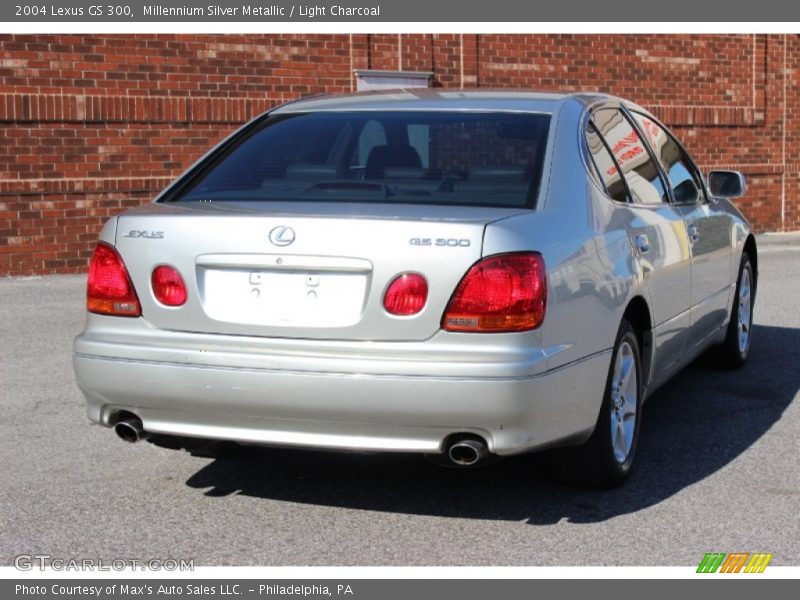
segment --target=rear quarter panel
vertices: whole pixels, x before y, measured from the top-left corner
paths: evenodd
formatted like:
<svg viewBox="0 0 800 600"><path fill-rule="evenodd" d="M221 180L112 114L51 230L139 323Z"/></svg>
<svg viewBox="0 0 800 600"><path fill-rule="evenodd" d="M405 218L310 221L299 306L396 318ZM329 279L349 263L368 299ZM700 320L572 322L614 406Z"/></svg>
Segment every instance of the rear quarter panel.
<svg viewBox="0 0 800 600"><path fill-rule="evenodd" d="M582 104L567 101L559 112L547 187L536 211L490 224L485 233L484 255L527 250L539 251L544 257L548 275L548 296L545 320L538 332L550 369L558 368L612 348L622 316L630 300L638 294L645 297L642 274L618 210L592 180L580 151Z"/></svg>

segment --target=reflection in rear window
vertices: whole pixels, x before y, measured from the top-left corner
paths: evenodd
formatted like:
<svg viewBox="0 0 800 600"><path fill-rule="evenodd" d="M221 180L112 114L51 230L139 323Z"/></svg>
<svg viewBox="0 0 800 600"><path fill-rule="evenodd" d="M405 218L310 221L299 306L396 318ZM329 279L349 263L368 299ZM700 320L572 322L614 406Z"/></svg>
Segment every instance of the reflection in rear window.
<svg viewBox="0 0 800 600"><path fill-rule="evenodd" d="M519 207L532 207L539 188L550 117L542 114L385 111L300 113L268 117L246 130L183 181L166 197L165 201L240 201L244 200L374 202Z"/></svg>

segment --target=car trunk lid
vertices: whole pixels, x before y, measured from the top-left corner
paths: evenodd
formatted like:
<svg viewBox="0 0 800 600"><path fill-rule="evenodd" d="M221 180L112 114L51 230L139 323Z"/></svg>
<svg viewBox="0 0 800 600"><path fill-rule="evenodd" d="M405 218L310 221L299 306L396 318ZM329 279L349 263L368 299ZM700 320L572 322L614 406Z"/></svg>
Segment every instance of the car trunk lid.
<svg viewBox="0 0 800 600"><path fill-rule="evenodd" d="M522 212L518 209L470 207L304 203L290 204L246 202L207 205L197 204L157 204L124 213L118 220L116 244L128 268L142 304L143 317L155 328L184 331L236 335L317 339L388 340L423 340L435 334L450 296L467 269L480 258L484 228L489 223ZM390 315L383 309L383 296L390 283L402 273L419 273L428 280L428 301L419 314L401 317ZM158 303L152 293L150 279L154 267L167 264L179 270L189 291L185 306L171 308Z"/></svg>

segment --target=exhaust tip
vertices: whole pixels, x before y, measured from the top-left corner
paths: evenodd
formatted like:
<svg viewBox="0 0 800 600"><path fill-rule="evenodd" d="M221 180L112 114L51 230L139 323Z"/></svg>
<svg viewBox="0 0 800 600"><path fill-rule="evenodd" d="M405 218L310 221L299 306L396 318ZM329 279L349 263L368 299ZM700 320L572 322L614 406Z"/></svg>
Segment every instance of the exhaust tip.
<svg viewBox="0 0 800 600"><path fill-rule="evenodd" d="M453 464L460 466L473 466L483 459L488 453L486 445L482 440L470 439L463 439L452 444L448 450L448 457Z"/></svg>
<svg viewBox="0 0 800 600"><path fill-rule="evenodd" d="M114 430L118 437L122 440L129 443L134 443L143 440L147 435L143 428L143 425L141 420L137 418L130 418L117 422L114 426Z"/></svg>

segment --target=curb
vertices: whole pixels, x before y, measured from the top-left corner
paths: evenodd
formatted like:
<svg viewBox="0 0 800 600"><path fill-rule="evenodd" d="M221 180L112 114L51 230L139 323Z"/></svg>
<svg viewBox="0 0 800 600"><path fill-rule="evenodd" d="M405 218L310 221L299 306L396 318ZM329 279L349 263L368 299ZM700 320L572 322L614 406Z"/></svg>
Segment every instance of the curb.
<svg viewBox="0 0 800 600"><path fill-rule="evenodd" d="M777 233L764 233L756 235L756 242L758 247L796 247L800 248L800 231L795 232Z"/></svg>

